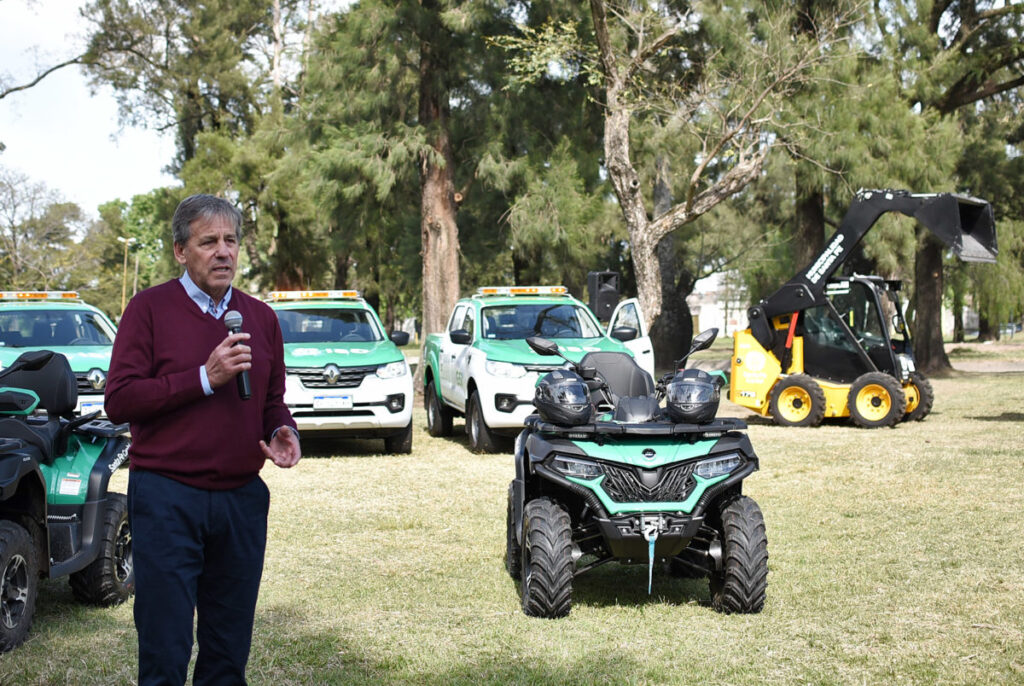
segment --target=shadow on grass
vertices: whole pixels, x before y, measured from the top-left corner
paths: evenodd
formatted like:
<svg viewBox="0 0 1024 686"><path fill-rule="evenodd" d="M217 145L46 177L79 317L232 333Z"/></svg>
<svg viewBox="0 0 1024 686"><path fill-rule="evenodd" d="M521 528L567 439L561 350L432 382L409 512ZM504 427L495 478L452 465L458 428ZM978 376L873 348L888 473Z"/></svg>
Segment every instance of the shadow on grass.
<svg viewBox="0 0 1024 686"><path fill-rule="evenodd" d="M1016 412L1005 412L1000 415L978 416L968 417L969 419L977 421L996 422L1017 422L1024 421L1024 413Z"/></svg>

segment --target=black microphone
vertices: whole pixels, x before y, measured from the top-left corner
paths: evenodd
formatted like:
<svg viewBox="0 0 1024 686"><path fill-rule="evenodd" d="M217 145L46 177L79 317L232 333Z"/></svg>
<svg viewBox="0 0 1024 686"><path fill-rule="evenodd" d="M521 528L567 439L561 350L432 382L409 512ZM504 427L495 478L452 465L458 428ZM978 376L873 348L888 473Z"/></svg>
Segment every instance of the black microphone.
<svg viewBox="0 0 1024 686"><path fill-rule="evenodd" d="M241 399L246 400L251 399L251 390L249 370L242 370L236 378L239 395ZM228 328L229 332L233 334L242 332L241 328L243 319L241 314L238 311L232 310L226 313L224 317L224 324Z"/></svg>

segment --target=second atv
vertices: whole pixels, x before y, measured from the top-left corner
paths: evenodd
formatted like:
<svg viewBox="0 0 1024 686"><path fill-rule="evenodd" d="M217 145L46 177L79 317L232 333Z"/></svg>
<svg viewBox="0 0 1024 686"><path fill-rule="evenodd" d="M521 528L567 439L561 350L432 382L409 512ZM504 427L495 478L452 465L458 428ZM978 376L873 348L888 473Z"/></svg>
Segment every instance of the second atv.
<svg viewBox="0 0 1024 686"><path fill-rule="evenodd" d="M713 328L695 337L690 352L676 365L680 370L656 383L626 353L594 352L543 377L537 384L535 402L538 412L528 418L515 446L516 476L508 488L506 568L519 583L522 608L527 615L554 619L570 613L574 578L609 561L648 566L648 592L655 563L665 563L677 575L709 578L712 606L722 612L756 613L765 605L767 577L767 540L762 512L755 501L742 494L742 481L758 469L758 459L747 437L743 420L716 417L721 382L703 371L681 369L687 356L711 345L718 332ZM527 341L537 353L561 356L556 343L533 337Z"/></svg>

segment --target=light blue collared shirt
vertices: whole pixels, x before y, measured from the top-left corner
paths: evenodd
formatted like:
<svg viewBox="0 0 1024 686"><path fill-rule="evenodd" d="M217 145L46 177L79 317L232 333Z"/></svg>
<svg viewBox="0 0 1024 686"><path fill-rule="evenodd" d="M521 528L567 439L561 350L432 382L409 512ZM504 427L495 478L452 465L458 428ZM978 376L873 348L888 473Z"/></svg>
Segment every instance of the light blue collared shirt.
<svg viewBox="0 0 1024 686"><path fill-rule="evenodd" d="M213 298L199 288L191 278L186 269L180 281L189 297L195 302L202 312L218 319L226 312L232 295L232 289L230 285L219 303L214 302ZM200 365L200 378L205 395L212 395L214 391L210 385L205 365Z"/></svg>

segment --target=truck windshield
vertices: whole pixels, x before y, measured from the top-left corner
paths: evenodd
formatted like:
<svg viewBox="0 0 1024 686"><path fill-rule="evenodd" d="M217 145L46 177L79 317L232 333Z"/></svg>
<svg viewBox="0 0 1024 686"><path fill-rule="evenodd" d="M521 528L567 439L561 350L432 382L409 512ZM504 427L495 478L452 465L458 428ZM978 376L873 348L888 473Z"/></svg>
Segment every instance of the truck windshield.
<svg viewBox="0 0 1024 686"><path fill-rule="evenodd" d="M483 319L482 330L484 338L501 340L522 339L532 336L541 336L552 339L565 338L598 338L602 336L602 331L586 309L572 304L546 304L524 303L487 307L483 308Z"/></svg>
<svg viewBox="0 0 1024 686"><path fill-rule="evenodd" d="M383 336L369 312L363 309L318 308L297 310L276 310L285 344L296 343L372 342L383 340Z"/></svg>
<svg viewBox="0 0 1024 686"><path fill-rule="evenodd" d="M25 310L0 312L0 347L21 347L44 348L72 346L112 346L115 333L111 326L101 317L89 310Z"/></svg>

